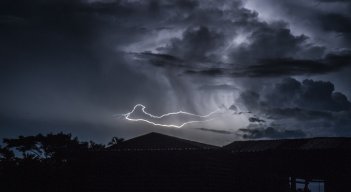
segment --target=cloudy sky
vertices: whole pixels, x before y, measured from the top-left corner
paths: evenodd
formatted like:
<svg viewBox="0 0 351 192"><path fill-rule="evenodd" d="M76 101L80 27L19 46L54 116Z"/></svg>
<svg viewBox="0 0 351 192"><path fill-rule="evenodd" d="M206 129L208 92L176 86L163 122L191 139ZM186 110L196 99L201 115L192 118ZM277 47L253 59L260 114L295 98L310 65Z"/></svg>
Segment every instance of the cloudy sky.
<svg viewBox="0 0 351 192"><path fill-rule="evenodd" d="M0 138L61 131L69 132L84 140L88 139L105 143L113 136L128 138L154 131L203 142L220 145L226 144L234 140L251 139L316 137L321 136L351 136L351 0L298 0L292 1L270 0L161 0L54 0L48 1L2 0L0 6ZM180 111L184 113L163 114ZM144 121L129 121L143 118Z"/></svg>

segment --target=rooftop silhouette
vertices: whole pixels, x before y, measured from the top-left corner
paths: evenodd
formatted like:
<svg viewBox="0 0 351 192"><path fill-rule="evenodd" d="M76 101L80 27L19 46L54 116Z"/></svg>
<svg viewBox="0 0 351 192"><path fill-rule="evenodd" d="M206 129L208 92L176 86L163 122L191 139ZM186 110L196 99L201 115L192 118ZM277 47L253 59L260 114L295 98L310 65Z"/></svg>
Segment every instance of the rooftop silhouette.
<svg viewBox="0 0 351 192"><path fill-rule="evenodd" d="M290 151L288 150L297 151L304 151L327 150L346 150L351 151L351 138L343 137L316 137L318 138L294 139L290 139L268 140L257 140L239 141L235 141L223 147L225 149L229 150L233 152L254 152L275 151Z"/></svg>
<svg viewBox="0 0 351 192"><path fill-rule="evenodd" d="M152 132L147 134L127 140L121 143L116 145L112 145L109 149L122 150L196 150L215 149L219 147L211 145L210 145L198 142L188 140L175 137L154 132Z"/></svg>
<svg viewBox="0 0 351 192"><path fill-rule="evenodd" d="M322 183L324 192L338 192L351 191L351 152L351 138L341 137L328 137L297 139L235 141L223 147L219 147L153 132L124 141L120 138L114 136L112 144L108 147L92 142L81 142L75 137L64 133L23 137L21 136L16 139L4 139L6 145L0 149L0 172L1 190L8 191L131 191L199 191L278 192L297 192L304 184L304 190L308 189L310 183ZM13 149L20 150L23 156L15 156Z"/></svg>

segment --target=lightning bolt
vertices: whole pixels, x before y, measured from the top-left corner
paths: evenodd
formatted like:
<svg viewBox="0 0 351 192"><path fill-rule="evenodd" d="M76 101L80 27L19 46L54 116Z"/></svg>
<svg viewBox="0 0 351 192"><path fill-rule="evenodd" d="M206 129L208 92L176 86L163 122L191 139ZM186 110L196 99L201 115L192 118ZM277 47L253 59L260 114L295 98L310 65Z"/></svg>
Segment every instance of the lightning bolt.
<svg viewBox="0 0 351 192"><path fill-rule="evenodd" d="M125 118L127 120L136 122L139 121L145 122L153 125L158 126L174 128L180 128L186 125L191 123L202 122L210 121L216 118L213 118L204 120L200 120L188 121L181 124L180 125L168 124L155 123L155 122L140 118L135 119L130 117L136 109L137 107L141 107L142 112L146 115L150 117L150 118L159 119L172 115L174 115L183 114L200 118L207 118L214 114L219 113L220 110L218 109L206 115L199 115L187 112L182 111L167 113L160 116L156 116L149 113L145 111L145 106L141 104L138 104L134 106L133 110L125 114L121 114L120 116Z"/></svg>

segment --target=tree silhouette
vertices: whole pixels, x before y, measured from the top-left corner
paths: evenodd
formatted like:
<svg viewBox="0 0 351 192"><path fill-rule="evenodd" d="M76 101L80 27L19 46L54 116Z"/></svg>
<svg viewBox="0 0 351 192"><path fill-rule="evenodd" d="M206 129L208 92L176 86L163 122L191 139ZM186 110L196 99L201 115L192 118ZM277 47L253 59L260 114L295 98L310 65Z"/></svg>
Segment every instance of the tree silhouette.
<svg viewBox="0 0 351 192"><path fill-rule="evenodd" d="M79 152L82 150L87 150L88 148L88 143L84 142L79 142L78 138L76 137L72 138L72 134L65 134L61 132L62 133L54 134L49 134L40 138L41 148L44 152L44 157L46 158L50 158L58 160L61 160L66 159L69 155L73 155L76 153L74 152Z"/></svg>
<svg viewBox="0 0 351 192"><path fill-rule="evenodd" d="M0 146L0 175L1 191L26 191L30 189L34 191L51 191L54 186L61 186L57 191L66 191L78 186L82 185L82 181L89 179L89 168L96 163L96 151L105 151L105 145L96 143L94 141L84 142L79 141L77 137L72 137L72 135L60 132L55 134L51 133L46 135L38 134L34 136L20 136L16 138L3 139L3 146ZM123 142L122 138L114 137L111 142L115 144Z"/></svg>
<svg viewBox="0 0 351 192"><path fill-rule="evenodd" d="M107 144L110 146L117 145L125 141L124 140L123 138L113 137L109 143Z"/></svg>
<svg viewBox="0 0 351 192"><path fill-rule="evenodd" d="M63 161L67 161L67 159L72 158L82 153L82 152L91 150L96 151L100 151L105 149L107 147L105 145L96 143L94 141L84 142L80 142L77 137L72 137L72 134L66 134L61 132L56 134L50 133L46 135L39 134L34 136L19 136L18 138L8 139L6 138L2 140L5 145L5 147L0 148L0 159L12 159L17 158L29 160L37 160L41 161L46 160L51 160L59 162ZM123 138L113 137L111 141L107 144L110 146L120 144L125 140ZM22 156L18 157L16 151L20 152Z"/></svg>
<svg viewBox="0 0 351 192"><path fill-rule="evenodd" d="M93 141L89 141L89 149L92 150L101 150L105 149L105 145L101 144L98 144Z"/></svg>
<svg viewBox="0 0 351 192"><path fill-rule="evenodd" d="M82 151L89 149L89 143L85 142L79 142L78 138L76 137L73 138L71 134L66 134L62 133L54 134L50 133L45 136L39 134L35 136L20 136L14 139L4 139L2 143L6 144L6 149L11 150L9 149L14 149L22 153L22 158L27 159L36 159L40 160L49 159L60 161L64 160ZM98 144L94 144L94 147L97 147Z"/></svg>
<svg viewBox="0 0 351 192"><path fill-rule="evenodd" d="M5 147L0 147L0 161L6 160L8 161L13 160L15 156L13 150L12 152L9 148Z"/></svg>
<svg viewBox="0 0 351 192"><path fill-rule="evenodd" d="M38 145L38 136L26 136L28 137L22 136L20 136L16 139L4 139L3 142L4 143L6 144L6 148L10 149L13 148L14 148L20 152L21 152L23 157L40 157L42 152L40 149L40 147Z"/></svg>

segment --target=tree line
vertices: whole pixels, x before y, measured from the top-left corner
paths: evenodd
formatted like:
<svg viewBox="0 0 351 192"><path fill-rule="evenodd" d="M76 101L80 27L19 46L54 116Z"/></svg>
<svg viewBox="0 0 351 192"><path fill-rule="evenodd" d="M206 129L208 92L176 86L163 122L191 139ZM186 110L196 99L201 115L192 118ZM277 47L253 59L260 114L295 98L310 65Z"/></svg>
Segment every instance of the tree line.
<svg viewBox="0 0 351 192"><path fill-rule="evenodd" d="M38 134L34 136L20 136L16 138L3 138L3 146L0 146L0 162L9 161L19 161L28 160L45 161L49 161L64 162L78 154L82 152L91 151L95 151L104 150L111 146L119 144L125 140L123 138L113 137L107 145L103 144L96 143L93 141L85 142L79 141L77 137L74 137L70 134L60 132L55 134L51 133L46 135Z"/></svg>

